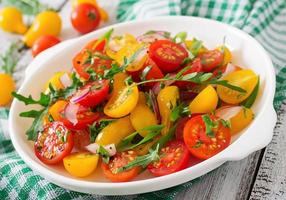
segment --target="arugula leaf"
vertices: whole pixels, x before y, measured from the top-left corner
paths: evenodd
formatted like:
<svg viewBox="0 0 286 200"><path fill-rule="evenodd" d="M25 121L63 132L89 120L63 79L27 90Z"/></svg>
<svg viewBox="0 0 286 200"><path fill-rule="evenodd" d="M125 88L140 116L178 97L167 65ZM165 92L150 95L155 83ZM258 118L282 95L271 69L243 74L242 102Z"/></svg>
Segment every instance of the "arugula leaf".
<svg viewBox="0 0 286 200"><path fill-rule="evenodd" d="M213 130L212 130L215 126L214 122L212 121L209 115L206 114L202 116L202 118L204 122L206 130L206 135L211 138L215 137Z"/></svg>
<svg viewBox="0 0 286 200"><path fill-rule="evenodd" d="M104 163L108 164L110 159L110 155L108 151L102 146L100 145L97 152L100 156L101 154L102 159Z"/></svg>
<svg viewBox="0 0 286 200"><path fill-rule="evenodd" d="M196 72L192 72L194 73L187 74L181 77L180 79L183 80L192 80L199 74Z"/></svg>
<svg viewBox="0 0 286 200"><path fill-rule="evenodd" d="M113 63L112 65L111 63L111 68L106 70L104 70L104 73L103 78L106 79L113 79L113 76L118 73L122 72L123 70L117 63Z"/></svg>
<svg viewBox="0 0 286 200"><path fill-rule="evenodd" d="M19 116L29 118L35 118L41 115L43 111L43 110L38 111L36 110L32 110L25 112L21 112L19 115Z"/></svg>
<svg viewBox="0 0 286 200"><path fill-rule="evenodd" d="M119 173L130 169L137 166L141 166L142 168L146 168L149 163L156 161L160 159L159 152L159 144L158 144L155 149L156 150L150 149L150 150L148 154L141 156L136 157L133 161L130 162L126 165L122 167L117 169L118 174Z"/></svg>
<svg viewBox="0 0 286 200"><path fill-rule="evenodd" d="M146 80L146 77L148 73L149 73L152 68L152 66L149 66L145 67L140 76L141 80L144 80L142 81Z"/></svg>
<svg viewBox="0 0 286 200"><path fill-rule="evenodd" d="M159 149L160 149L166 145L166 143L174 137L175 131L177 127L177 124L173 125L169 130L169 131L166 135L162 136L161 137L152 147L153 149L156 148L157 145L159 145Z"/></svg>
<svg viewBox="0 0 286 200"><path fill-rule="evenodd" d="M45 106L45 107L49 105L50 101L50 96L47 95L43 93L40 94L40 99L38 100L34 100L30 94L28 97L26 97L24 96L15 92L12 92L12 95L17 99L20 101L24 102L26 106L27 105L36 104L40 105Z"/></svg>
<svg viewBox="0 0 286 200"><path fill-rule="evenodd" d="M202 41L198 40L195 38L192 40L192 44L190 48L189 49L190 53L195 57L197 56L200 50L203 46L203 45Z"/></svg>
<svg viewBox="0 0 286 200"><path fill-rule="evenodd" d="M243 93L246 93L246 89L245 91L243 88L230 84L229 83L227 80L220 80L214 79L209 81L206 83L211 84L221 85L223 86L233 90L236 91Z"/></svg>
<svg viewBox="0 0 286 200"><path fill-rule="evenodd" d="M26 134L28 138L28 140L31 140L36 141L37 139L38 133L42 128L43 124L42 121L43 117L47 114L48 110L46 109L42 109L40 114L35 118L31 126L26 132Z"/></svg>
<svg viewBox="0 0 286 200"><path fill-rule="evenodd" d="M177 33L173 39L173 42L178 43L180 43L185 42L185 41L187 37L187 32L181 32Z"/></svg>
<svg viewBox="0 0 286 200"><path fill-rule="evenodd" d="M173 108L170 115L170 120L173 122L177 121L179 118L186 114L186 111L188 115L189 114L188 109L189 111L188 106L186 110L185 107L187 107L183 104L179 104L179 105Z"/></svg>
<svg viewBox="0 0 286 200"><path fill-rule="evenodd" d="M220 119L220 121L224 127L229 128L231 128L231 124L229 120Z"/></svg>
<svg viewBox="0 0 286 200"><path fill-rule="evenodd" d="M114 119L102 119L96 122L91 125L87 126L89 127L90 138L90 142L92 143L96 141L95 140L98 134L107 126L111 123L115 121Z"/></svg>
<svg viewBox="0 0 286 200"><path fill-rule="evenodd" d="M240 104L247 108L251 108L251 107L254 103L257 97L259 90L260 82L260 78L258 78L258 81L254 89L249 97Z"/></svg>

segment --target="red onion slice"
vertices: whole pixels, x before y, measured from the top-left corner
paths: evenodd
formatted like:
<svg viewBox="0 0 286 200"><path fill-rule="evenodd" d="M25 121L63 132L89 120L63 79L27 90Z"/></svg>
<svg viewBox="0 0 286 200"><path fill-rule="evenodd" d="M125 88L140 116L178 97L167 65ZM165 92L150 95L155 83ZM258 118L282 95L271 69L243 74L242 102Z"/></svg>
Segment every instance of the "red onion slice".
<svg viewBox="0 0 286 200"><path fill-rule="evenodd" d="M72 85L72 81L68 74L66 73L64 73L60 78L60 82L62 83L65 88L66 88Z"/></svg>
<svg viewBox="0 0 286 200"><path fill-rule="evenodd" d="M85 145L86 150L87 150L92 153L96 154L98 152L99 146L99 145L95 143L92 143L90 144L86 146Z"/></svg>
<svg viewBox="0 0 286 200"><path fill-rule="evenodd" d="M150 90L149 93L150 98L153 110L153 111L155 114L156 118L159 124L161 121L161 117L158 104L156 98L156 97L152 90Z"/></svg>
<svg viewBox="0 0 286 200"><path fill-rule="evenodd" d="M79 102L80 101L85 97L87 96L90 91L90 87L87 87L83 89L76 92L74 96L70 99L70 102L74 103L74 104Z"/></svg>
<svg viewBox="0 0 286 200"><path fill-rule="evenodd" d="M113 156L115 155L117 151L116 150L115 144L108 144L110 145L105 145L104 148L107 152L108 150L109 156ZM91 143L93 144L90 144L85 147L86 149L87 150L92 153L96 154L97 153L100 146L96 143Z"/></svg>
<svg viewBox="0 0 286 200"><path fill-rule="evenodd" d="M229 120L233 117L237 115L243 108L244 107L238 106L225 106L220 108L216 111L215 115L225 120Z"/></svg>
<svg viewBox="0 0 286 200"><path fill-rule="evenodd" d="M166 81L156 82L153 87L152 90L156 96L160 91L161 89L161 83L163 82L165 86L169 86L175 82L175 80L170 80ZM176 74L174 72L172 75L171 73L169 77L171 78L175 78Z"/></svg>
<svg viewBox="0 0 286 200"><path fill-rule="evenodd" d="M66 106L65 111L65 117L72 123L74 124L72 125L76 125L78 122L77 118L77 114L79 109L79 105L77 104L70 103Z"/></svg>

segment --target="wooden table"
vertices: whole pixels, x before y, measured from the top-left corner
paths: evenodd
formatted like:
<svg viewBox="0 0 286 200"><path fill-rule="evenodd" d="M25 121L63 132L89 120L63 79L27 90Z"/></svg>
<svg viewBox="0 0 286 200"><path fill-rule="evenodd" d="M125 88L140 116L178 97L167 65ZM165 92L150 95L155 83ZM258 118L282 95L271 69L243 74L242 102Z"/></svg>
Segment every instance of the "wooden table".
<svg viewBox="0 0 286 200"><path fill-rule="evenodd" d="M286 111L286 103L281 105L278 111L278 122L274 131L274 136L272 142L264 149L256 152L241 161L231 162L226 163L217 169L196 180L190 188L186 191L182 192L177 195L176 199L184 199L188 200L195 199L219 200L246 199L258 200L263 199L275 199L279 200L286 199ZM69 19L71 6L70 1L60 0L53 0L53 2L42 0L46 3L49 3L54 8L60 11L63 21L63 31L61 37L65 39L77 36L76 32L71 32L70 29ZM23 71L32 59L31 53L28 49L21 52L21 58L16 68L14 78L18 80L22 79ZM21 37L7 33L0 32L0 53L5 51L11 42L18 40ZM115 8L116 4L115 2L110 8L106 9L110 11ZM22 83L19 80L18 86ZM104 6L104 1L100 1Z"/></svg>

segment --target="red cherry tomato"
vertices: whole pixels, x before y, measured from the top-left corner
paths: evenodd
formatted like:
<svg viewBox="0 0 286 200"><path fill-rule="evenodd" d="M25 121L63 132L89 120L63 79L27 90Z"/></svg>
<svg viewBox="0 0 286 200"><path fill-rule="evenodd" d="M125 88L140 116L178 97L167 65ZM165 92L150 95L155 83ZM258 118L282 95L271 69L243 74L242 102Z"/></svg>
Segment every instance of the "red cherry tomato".
<svg viewBox="0 0 286 200"><path fill-rule="evenodd" d="M203 159L207 159L213 156L229 146L231 138L230 128L223 126L219 119L213 115L209 117L213 122L219 124L212 130L213 138L206 134L206 127L201 114L190 119L186 124L184 128L184 141L192 155L198 158Z"/></svg>
<svg viewBox="0 0 286 200"><path fill-rule="evenodd" d="M187 167L189 160L190 155L188 150L186 146L183 141L176 140L170 142L164 147L161 149L160 154L160 160L155 162L148 165L147 168L154 176L161 176L173 173L181 170Z"/></svg>
<svg viewBox="0 0 286 200"><path fill-rule="evenodd" d="M94 52L98 51L103 52L105 48L106 42L106 40L105 39L101 41L100 41L96 39L91 41L83 48L86 50L90 50L88 51Z"/></svg>
<svg viewBox="0 0 286 200"><path fill-rule="evenodd" d="M74 109L70 108L75 105L71 104L73 103L68 103L65 108L61 111L60 116L60 121L64 123L64 124L68 129L75 130L81 130L85 129L94 122L99 119L100 115L100 114L96 112L92 112L90 108L85 107L79 104L76 104L77 107L78 105L78 109L76 113L72 113ZM77 122L75 123L71 122L68 118L69 115L75 115L75 116Z"/></svg>
<svg viewBox="0 0 286 200"><path fill-rule="evenodd" d="M74 147L78 150L85 151L86 149L85 147L91 143L90 140L90 133L86 130L79 130L74 133Z"/></svg>
<svg viewBox="0 0 286 200"><path fill-rule="evenodd" d="M94 70L97 74L101 75L103 74L105 69L109 69L111 68L112 60L100 59L102 58L96 57L94 58L92 64L86 62L89 56L87 49L84 49L84 50L78 53L73 59L73 66L75 70L79 75L81 77L86 80L89 80L90 76L87 70L90 69ZM99 51L98 53L104 55L102 56L107 56Z"/></svg>
<svg viewBox="0 0 286 200"><path fill-rule="evenodd" d="M40 37L34 42L34 43L32 47L32 53L33 57L35 57L41 52L59 43L60 43L60 39L54 36L50 35L45 35Z"/></svg>
<svg viewBox="0 0 286 200"><path fill-rule="evenodd" d="M102 162L101 167L105 176L110 180L114 182L126 182L131 180L137 176L140 171L140 167L134 167L128 170L121 172L117 172L118 169L126 165L130 162L134 160L137 156L135 152L133 151L129 151L125 152L117 153L113 158L112 157L108 164Z"/></svg>
<svg viewBox="0 0 286 200"><path fill-rule="evenodd" d="M185 125L190 118L191 117L184 117L180 119L179 120L177 124L175 135L177 140L183 140L183 130Z"/></svg>
<svg viewBox="0 0 286 200"><path fill-rule="evenodd" d="M47 164L56 164L61 162L65 156L69 155L72 150L73 146L73 133L70 132L64 124L60 122L55 121L53 122L48 124L44 126L43 130L38 133L38 136L34 146L35 155L44 163Z"/></svg>
<svg viewBox="0 0 286 200"><path fill-rule="evenodd" d="M190 74L196 72L200 72L202 71L202 67L200 58L197 58L189 65L191 68L185 71L183 74L184 75ZM192 87L194 87L196 84L185 81L176 81L174 85L178 86L180 88L186 88L187 86ZM177 71L178 73L181 69Z"/></svg>
<svg viewBox="0 0 286 200"><path fill-rule="evenodd" d="M94 30L99 26L100 20L101 20L99 11L97 7L91 4L85 3L81 3L83 4L79 4L72 12L71 17L71 22L73 26L79 33L83 34L88 33Z"/></svg>
<svg viewBox="0 0 286 200"><path fill-rule="evenodd" d="M158 40L156 41L150 45L149 50L149 54L150 58L154 61L163 72L167 73L176 71L179 68L183 61L188 55L188 53L185 48L184 48L180 45L173 42L169 40Z"/></svg>
<svg viewBox="0 0 286 200"><path fill-rule="evenodd" d="M99 80L87 84L85 85L81 88L73 95L72 99L78 99L77 102L78 103L86 107L93 107L103 102L106 98L108 94L109 90L109 80Z"/></svg>
<svg viewBox="0 0 286 200"><path fill-rule="evenodd" d="M209 72L222 65L223 64L224 56L222 52L216 49L215 50L211 50L201 54L199 56L201 60L202 68L204 72Z"/></svg>

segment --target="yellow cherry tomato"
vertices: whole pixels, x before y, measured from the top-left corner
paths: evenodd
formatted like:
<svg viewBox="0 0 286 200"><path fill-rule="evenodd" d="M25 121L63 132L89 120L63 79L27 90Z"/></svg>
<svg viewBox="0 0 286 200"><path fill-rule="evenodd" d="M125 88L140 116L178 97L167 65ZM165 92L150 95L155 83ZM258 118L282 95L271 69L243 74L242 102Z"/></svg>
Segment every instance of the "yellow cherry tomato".
<svg viewBox="0 0 286 200"><path fill-rule="evenodd" d="M246 92L244 93L236 91L220 85L217 86L217 92L220 99L227 103L232 104L237 104L245 100L252 92L256 85L258 81L258 76L250 69L243 69L245 70L241 70L235 71L225 76L222 80L227 80L229 84L237 86L245 90Z"/></svg>
<svg viewBox="0 0 286 200"><path fill-rule="evenodd" d="M27 26L23 23L23 20L21 11L14 7L5 7L0 10L0 26L4 31L16 33L20 34L24 34L27 30Z"/></svg>
<svg viewBox="0 0 286 200"><path fill-rule="evenodd" d="M36 40L41 36L45 35L49 35L58 36L60 33L62 25L61 19L57 12L53 11L44 11L36 16L35 20L34 20L32 25L24 36L23 41L28 47L31 47L35 41Z"/></svg>
<svg viewBox="0 0 286 200"><path fill-rule="evenodd" d="M209 85L198 94L195 98L189 105L189 109L191 113L208 113L213 111L216 109L218 101L218 97L215 89L210 85Z"/></svg>
<svg viewBox="0 0 286 200"><path fill-rule="evenodd" d="M224 46L220 46L216 48L222 52L224 56L223 65L224 66L231 62L232 56L231 52L227 47L223 45Z"/></svg>
<svg viewBox="0 0 286 200"><path fill-rule="evenodd" d="M239 132L249 125L253 120L254 119L254 115L253 111L249 108L247 108L243 107L241 111L236 115L230 119L231 127L231 131L232 135L233 135Z"/></svg>
<svg viewBox="0 0 286 200"><path fill-rule="evenodd" d="M67 156L63 159L64 166L67 171L73 176L78 177L85 177L91 174L96 168L98 163L99 155L97 154L93 154L85 152L80 152L82 153L73 153Z"/></svg>
<svg viewBox="0 0 286 200"><path fill-rule="evenodd" d="M48 113L52 116L55 121L57 121L61 118L60 113L60 111L64 109L66 106L68 102L64 100L59 100L56 102L49 108Z"/></svg>
<svg viewBox="0 0 286 200"><path fill-rule="evenodd" d="M145 97L145 95L141 93L140 95L139 93L139 100L136 106L133 110L130 115L130 119L133 127L134 127L136 131L138 131L141 136L144 137L148 134L148 131L143 131L141 130L142 128L157 124L157 120L155 115L148 106L144 103L142 102L146 102Z"/></svg>
<svg viewBox="0 0 286 200"><path fill-rule="evenodd" d="M195 49L199 48L198 52L196 52L197 54L201 54L207 51L207 48L202 45L201 45L200 49L199 46L196 46L196 42L200 42L196 39L191 39L193 40L187 40L186 39L185 44L187 48L188 49L192 51L190 52L194 53L192 50L193 49L197 50Z"/></svg>
<svg viewBox="0 0 286 200"><path fill-rule="evenodd" d="M117 52L125 46L130 46L137 45L138 43L136 39L133 35L126 33L121 36L117 36L112 38L108 44L106 51L106 53L110 58L115 59L117 58Z"/></svg>
<svg viewBox="0 0 286 200"><path fill-rule="evenodd" d="M129 116L126 116L126 117L118 119L113 122L105 127L98 135L95 142L98 144L103 145L113 144L118 145L121 141L124 138L135 131L131 123Z"/></svg>
<svg viewBox="0 0 286 200"><path fill-rule="evenodd" d="M177 102L179 98L179 91L178 87L174 86L167 86L160 91L157 97L157 100L161 117L161 124L165 125L161 132L163 134L161 135L166 135L168 132L172 124L172 123L170 120L170 115L173 108L177 106Z"/></svg>
<svg viewBox="0 0 286 200"><path fill-rule="evenodd" d="M15 90L15 83L11 75L2 73L0 73L0 106L4 106L9 104L13 98L11 93Z"/></svg>
<svg viewBox="0 0 286 200"><path fill-rule="evenodd" d="M128 75L123 73L119 73L114 76L114 84L113 91L111 95L111 97L107 103L104 108L104 113L108 116L115 118L119 118L128 115L135 107L138 101L139 95L139 93L137 85L133 84L129 86L125 85L125 81L128 76Z"/></svg>
<svg viewBox="0 0 286 200"><path fill-rule="evenodd" d="M61 81L61 77L66 74L69 76L70 76L69 73L65 72L58 72L54 74L46 84L45 87L45 92L48 93L49 91L49 84L51 84L54 88L54 89L58 90L60 89L64 89L64 86Z"/></svg>

